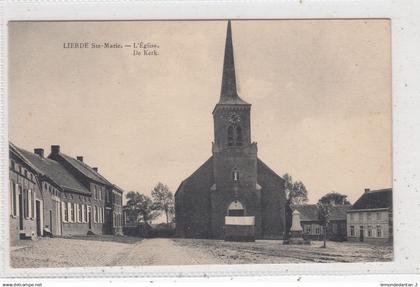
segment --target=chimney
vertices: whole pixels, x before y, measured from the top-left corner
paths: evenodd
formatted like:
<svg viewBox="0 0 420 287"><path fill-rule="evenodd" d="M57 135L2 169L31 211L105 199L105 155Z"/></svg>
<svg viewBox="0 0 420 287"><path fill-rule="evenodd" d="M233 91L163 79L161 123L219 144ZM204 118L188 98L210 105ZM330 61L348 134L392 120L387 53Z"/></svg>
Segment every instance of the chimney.
<svg viewBox="0 0 420 287"><path fill-rule="evenodd" d="M51 145L51 152L52 154L56 154L60 153L60 146L58 145Z"/></svg>
<svg viewBox="0 0 420 287"><path fill-rule="evenodd" d="M34 153L43 158L44 156L44 149L40 148L35 148L34 151Z"/></svg>
<svg viewBox="0 0 420 287"><path fill-rule="evenodd" d="M93 167L92 169L96 172L98 173L98 167Z"/></svg>
<svg viewBox="0 0 420 287"><path fill-rule="evenodd" d="M365 193L369 192L371 190L369 188L365 188Z"/></svg>
<svg viewBox="0 0 420 287"><path fill-rule="evenodd" d="M78 156L76 157L78 161L83 162L83 156Z"/></svg>

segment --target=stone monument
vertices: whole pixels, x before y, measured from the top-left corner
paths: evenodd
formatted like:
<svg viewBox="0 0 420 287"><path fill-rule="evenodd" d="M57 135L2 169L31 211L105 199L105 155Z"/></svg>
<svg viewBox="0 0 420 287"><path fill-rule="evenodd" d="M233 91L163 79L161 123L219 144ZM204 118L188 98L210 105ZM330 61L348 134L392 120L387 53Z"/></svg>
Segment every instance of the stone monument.
<svg viewBox="0 0 420 287"><path fill-rule="evenodd" d="M294 210L292 214L292 225L290 231L291 235L290 233L289 244L299 245L304 244L305 244L305 242L303 238L303 230L300 221L300 214L298 210Z"/></svg>

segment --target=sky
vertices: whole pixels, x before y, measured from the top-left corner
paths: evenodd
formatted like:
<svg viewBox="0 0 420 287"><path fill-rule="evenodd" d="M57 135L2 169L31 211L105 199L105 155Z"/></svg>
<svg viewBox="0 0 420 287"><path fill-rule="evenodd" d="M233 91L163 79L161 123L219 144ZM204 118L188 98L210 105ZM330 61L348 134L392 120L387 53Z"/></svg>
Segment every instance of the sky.
<svg viewBox="0 0 420 287"><path fill-rule="evenodd" d="M25 149L44 148L48 156L51 145L60 145L62 152L71 156L82 156L87 164L98 167L100 173L125 190L148 194L158 182L164 182L174 193L182 181L190 175L211 156L211 143L213 139L213 121L211 112L219 99L227 21L115 21L108 22L9 22L9 138L14 144ZM386 20L244 20L231 22L239 97L252 104L251 115L252 141L258 142L258 156L278 174L288 173L305 184L308 190L310 203L316 203L321 196L332 191L346 194L353 204L367 188L376 189L392 187L391 86L390 22ZM123 48L64 48L65 44L74 42L105 43L131 45ZM133 42L159 45L154 56L133 56Z"/></svg>

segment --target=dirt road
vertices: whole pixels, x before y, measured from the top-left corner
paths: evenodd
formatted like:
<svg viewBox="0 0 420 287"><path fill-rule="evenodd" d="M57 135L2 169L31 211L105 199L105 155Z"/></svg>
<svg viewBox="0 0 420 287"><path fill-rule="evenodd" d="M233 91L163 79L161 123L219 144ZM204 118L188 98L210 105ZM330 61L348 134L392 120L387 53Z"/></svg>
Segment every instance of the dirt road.
<svg viewBox="0 0 420 287"><path fill-rule="evenodd" d="M136 244L126 256L116 263L116 265L127 266L154 265L183 265L206 264L219 264L224 263L210 254L202 252L195 248L186 248L175 244L171 239L161 238L157 238L153 239L146 239Z"/></svg>
<svg viewBox="0 0 420 287"><path fill-rule="evenodd" d="M11 265L16 268L47 267L69 267L118 266L166 265L218 264L223 262L209 253L199 251L199 249L175 245L171 239L162 238L148 239L129 238L124 240L116 238L119 241L114 241L114 238L100 237L88 237L79 239L51 238L45 238L35 241L24 241L19 247L12 247L11 252Z"/></svg>
<svg viewBox="0 0 420 287"><path fill-rule="evenodd" d="M314 242L310 245L301 245L297 246L283 245L277 240L259 240L255 242L225 242L221 240L186 239L169 239L165 238L143 239L132 237L94 236L89 236L78 238L45 238L35 241L21 241L18 246L11 248L11 263L14 268L49 267L136 266L159 265L184 265L207 264L236 264L287 263L316 262L359 262L388 261L392 260L392 246L379 246L359 243L341 242L328 242L327 248L320 248L322 242Z"/></svg>

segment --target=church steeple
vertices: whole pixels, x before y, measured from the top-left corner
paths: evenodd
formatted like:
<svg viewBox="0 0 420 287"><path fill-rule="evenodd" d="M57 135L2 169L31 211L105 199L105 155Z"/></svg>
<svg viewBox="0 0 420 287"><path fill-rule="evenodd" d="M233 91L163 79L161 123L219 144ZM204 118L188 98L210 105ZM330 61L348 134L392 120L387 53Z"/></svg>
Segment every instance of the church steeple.
<svg viewBox="0 0 420 287"><path fill-rule="evenodd" d="M223 151L229 149L241 149L249 147L251 143L250 114L251 105L242 100L238 95L237 91L235 70L233 49L231 23L232 22L228 21L225 47L224 58L222 82L220 98L213 111L214 125L214 139L213 152Z"/></svg>
<svg viewBox="0 0 420 287"><path fill-rule="evenodd" d="M220 97L219 104L248 104L238 96L236 82L236 77L234 61L233 46L232 40L231 21L228 21L227 29L224 58L223 71L221 91Z"/></svg>

